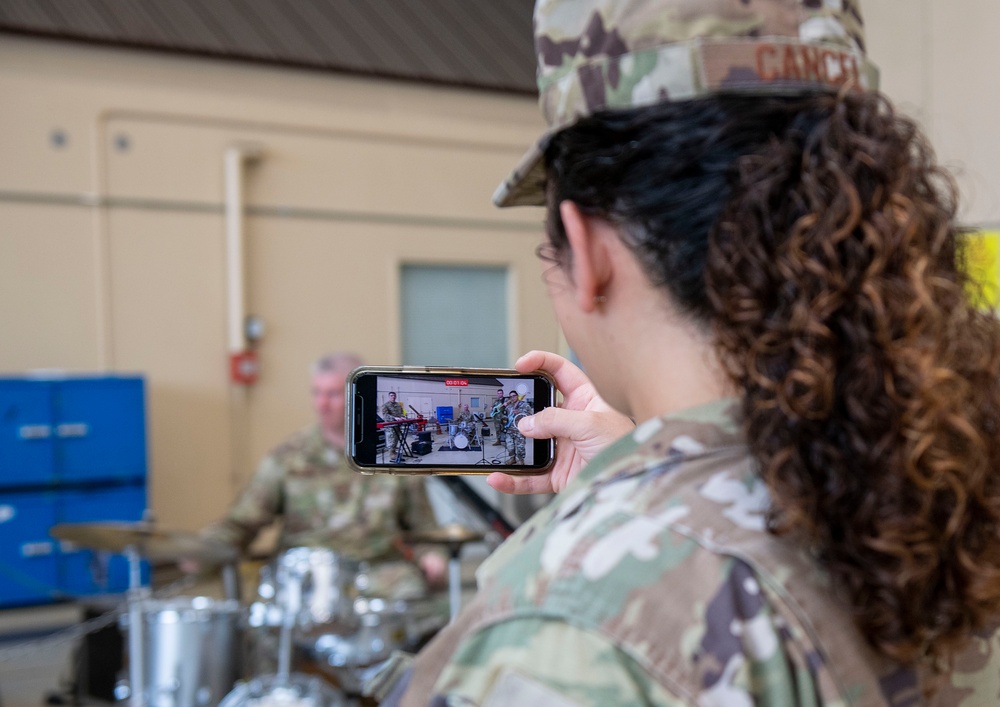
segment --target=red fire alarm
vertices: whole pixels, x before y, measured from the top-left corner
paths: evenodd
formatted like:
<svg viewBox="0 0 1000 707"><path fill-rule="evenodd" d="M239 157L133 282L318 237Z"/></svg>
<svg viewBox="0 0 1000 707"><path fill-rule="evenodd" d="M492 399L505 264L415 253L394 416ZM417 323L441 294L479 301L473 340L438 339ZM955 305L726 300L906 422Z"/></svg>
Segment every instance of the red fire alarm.
<svg viewBox="0 0 1000 707"><path fill-rule="evenodd" d="M256 382L259 374L259 364L256 353L250 350L240 352L231 354L230 359L230 368L231 378L234 383L245 385L250 385Z"/></svg>

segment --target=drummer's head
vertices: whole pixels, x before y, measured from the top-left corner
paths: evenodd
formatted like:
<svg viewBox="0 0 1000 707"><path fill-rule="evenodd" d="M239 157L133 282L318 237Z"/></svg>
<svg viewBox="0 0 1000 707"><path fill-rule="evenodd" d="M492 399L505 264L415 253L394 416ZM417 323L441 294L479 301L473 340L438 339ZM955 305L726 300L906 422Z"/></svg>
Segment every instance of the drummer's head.
<svg viewBox="0 0 1000 707"><path fill-rule="evenodd" d="M320 425L326 435L331 435L337 439L342 438L344 433L345 396L345 385L348 374L354 368L363 364L357 355L347 352L334 352L320 358L311 366L311 390L313 405Z"/></svg>
<svg viewBox="0 0 1000 707"><path fill-rule="evenodd" d="M388 395L391 402L395 401L397 396L395 392L389 392Z"/></svg>

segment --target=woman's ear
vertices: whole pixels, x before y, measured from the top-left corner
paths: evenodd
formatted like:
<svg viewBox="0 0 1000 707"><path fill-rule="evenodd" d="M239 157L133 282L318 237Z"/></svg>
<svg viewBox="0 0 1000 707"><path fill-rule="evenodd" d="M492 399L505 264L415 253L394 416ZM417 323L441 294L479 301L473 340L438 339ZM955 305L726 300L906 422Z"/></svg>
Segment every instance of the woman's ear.
<svg viewBox="0 0 1000 707"><path fill-rule="evenodd" d="M594 311L598 305L598 297L602 295L611 275L611 260L606 241L608 236L617 237L612 226L602 219L584 214L574 202L566 200L561 202L559 207L562 220L572 254L570 262L571 275L577 303L581 310L588 313Z"/></svg>

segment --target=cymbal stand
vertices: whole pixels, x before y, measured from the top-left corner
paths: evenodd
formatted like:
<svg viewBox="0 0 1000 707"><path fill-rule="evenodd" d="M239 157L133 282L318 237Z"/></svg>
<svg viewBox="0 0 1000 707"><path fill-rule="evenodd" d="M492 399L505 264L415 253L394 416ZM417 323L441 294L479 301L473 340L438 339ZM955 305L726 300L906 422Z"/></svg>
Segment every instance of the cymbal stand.
<svg viewBox="0 0 1000 707"><path fill-rule="evenodd" d="M148 596L148 591L141 586L141 575L140 556L134 545L128 545L125 549L129 570L129 588L127 594L127 601L129 621L128 638L129 680L129 700L131 707L144 707L145 699L144 670L144 659L142 601Z"/></svg>
<svg viewBox="0 0 1000 707"><path fill-rule="evenodd" d="M242 585L236 560L232 560L222 565L221 570L221 576L224 596L228 599L233 599L239 602L243 602L242 593Z"/></svg>
<svg viewBox="0 0 1000 707"><path fill-rule="evenodd" d="M295 620L295 616L291 611L286 611L281 624L279 637L278 660L276 684L281 685L287 683L290 673L291 661L292 643L291 638L292 630Z"/></svg>
<svg viewBox="0 0 1000 707"><path fill-rule="evenodd" d="M302 605L302 593L301 576L296 576L297 582L290 583L281 624L279 637L278 660L276 679L276 685L283 685L288 682L290 673L292 652L292 632Z"/></svg>

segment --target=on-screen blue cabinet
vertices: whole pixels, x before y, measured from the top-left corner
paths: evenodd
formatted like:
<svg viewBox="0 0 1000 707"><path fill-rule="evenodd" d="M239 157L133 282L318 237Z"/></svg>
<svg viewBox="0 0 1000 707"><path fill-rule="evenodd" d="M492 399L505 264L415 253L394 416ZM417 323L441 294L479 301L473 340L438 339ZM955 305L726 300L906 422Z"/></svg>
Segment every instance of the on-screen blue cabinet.
<svg viewBox="0 0 1000 707"><path fill-rule="evenodd" d="M0 607L44 602L73 597L125 591L129 583L125 558L56 541L48 535L48 528L57 523L140 521L146 508L147 447L144 379L140 376L74 375L41 379L29 377L0 377ZM144 581L148 581L148 568L144 567Z"/></svg>

